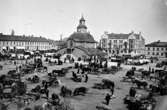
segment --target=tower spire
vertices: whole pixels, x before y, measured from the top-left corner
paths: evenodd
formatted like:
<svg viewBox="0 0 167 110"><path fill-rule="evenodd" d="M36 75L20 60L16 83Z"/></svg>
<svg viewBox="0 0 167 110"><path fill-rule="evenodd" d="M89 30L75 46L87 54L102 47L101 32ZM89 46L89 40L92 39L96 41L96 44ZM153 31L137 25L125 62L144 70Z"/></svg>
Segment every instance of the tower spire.
<svg viewBox="0 0 167 110"><path fill-rule="evenodd" d="M77 32L87 32L87 28L85 24L85 20L83 16L83 15L82 13L80 20L79 21L79 25L77 27Z"/></svg>
<svg viewBox="0 0 167 110"><path fill-rule="evenodd" d="M84 18L83 12L81 15L81 18Z"/></svg>

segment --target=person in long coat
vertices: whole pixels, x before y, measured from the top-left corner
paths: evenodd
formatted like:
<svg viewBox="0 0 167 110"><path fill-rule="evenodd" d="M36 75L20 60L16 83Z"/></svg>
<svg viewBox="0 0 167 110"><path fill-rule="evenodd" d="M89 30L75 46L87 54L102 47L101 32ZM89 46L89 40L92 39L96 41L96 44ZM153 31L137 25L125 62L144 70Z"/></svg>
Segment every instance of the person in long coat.
<svg viewBox="0 0 167 110"><path fill-rule="evenodd" d="M85 75L85 80L86 84L88 80L88 75L86 73Z"/></svg>
<svg viewBox="0 0 167 110"><path fill-rule="evenodd" d="M105 96L106 104L106 105L110 105L109 104L111 97L107 92L106 98Z"/></svg>

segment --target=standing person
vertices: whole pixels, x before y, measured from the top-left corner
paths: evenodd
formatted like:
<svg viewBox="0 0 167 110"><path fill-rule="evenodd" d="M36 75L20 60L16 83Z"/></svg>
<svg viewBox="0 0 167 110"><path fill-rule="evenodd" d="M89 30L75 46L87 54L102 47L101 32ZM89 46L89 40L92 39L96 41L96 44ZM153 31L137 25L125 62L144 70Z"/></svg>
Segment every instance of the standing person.
<svg viewBox="0 0 167 110"><path fill-rule="evenodd" d="M16 65L16 61L14 61L14 65Z"/></svg>
<svg viewBox="0 0 167 110"><path fill-rule="evenodd" d="M46 94L45 92L47 98L49 98L49 89L44 89L46 90Z"/></svg>
<svg viewBox="0 0 167 110"><path fill-rule="evenodd" d="M153 67L152 69L152 73L154 73L155 72Z"/></svg>
<svg viewBox="0 0 167 110"><path fill-rule="evenodd" d="M46 89L47 91L48 87L48 82L45 82L44 85L44 89Z"/></svg>
<svg viewBox="0 0 167 110"><path fill-rule="evenodd" d="M65 58L64 58L64 62L65 64L67 59Z"/></svg>
<svg viewBox="0 0 167 110"><path fill-rule="evenodd" d="M77 73L81 72L80 71L80 68L78 68Z"/></svg>
<svg viewBox="0 0 167 110"><path fill-rule="evenodd" d="M28 61L27 58L25 62L27 65Z"/></svg>
<svg viewBox="0 0 167 110"><path fill-rule="evenodd" d="M3 84L0 83L0 99L4 98L3 97L2 92L3 94Z"/></svg>
<svg viewBox="0 0 167 110"><path fill-rule="evenodd" d="M114 87L112 87L114 86L110 87L110 91L112 96L114 95Z"/></svg>
<svg viewBox="0 0 167 110"><path fill-rule="evenodd" d="M88 80L88 75L86 73L85 75L85 80L86 84Z"/></svg>
<svg viewBox="0 0 167 110"><path fill-rule="evenodd" d="M84 74L85 72L83 68L81 74Z"/></svg>
<svg viewBox="0 0 167 110"><path fill-rule="evenodd" d="M106 102L106 105L110 105L109 104L111 98L108 92L105 98Z"/></svg>
<svg viewBox="0 0 167 110"><path fill-rule="evenodd" d="M135 97L136 93L136 89L133 87L131 87L129 91L129 95L132 97Z"/></svg>
<svg viewBox="0 0 167 110"><path fill-rule="evenodd" d="M151 67L149 67L149 72L151 72Z"/></svg>

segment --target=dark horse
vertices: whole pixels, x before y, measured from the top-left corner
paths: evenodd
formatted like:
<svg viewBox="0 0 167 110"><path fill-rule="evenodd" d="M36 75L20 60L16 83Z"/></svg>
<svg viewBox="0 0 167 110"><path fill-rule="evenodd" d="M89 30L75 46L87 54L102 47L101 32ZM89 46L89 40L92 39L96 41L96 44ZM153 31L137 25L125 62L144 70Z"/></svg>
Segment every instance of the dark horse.
<svg viewBox="0 0 167 110"><path fill-rule="evenodd" d="M72 94L72 90L71 90L64 86L62 86L61 89L60 95L64 97L69 96L73 95Z"/></svg>
<svg viewBox="0 0 167 110"><path fill-rule="evenodd" d="M105 90L106 89L115 88L115 83L112 81L108 79L103 79L102 82Z"/></svg>
<svg viewBox="0 0 167 110"><path fill-rule="evenodd" d="M85 87L78 87L77 89L76 87L73 93L74 96L79 95L85 95L87 93L88 89Z"/></svg>
<svg viewBox="0 0 167 110"><path fill-rule="evenodd" d="M31 92L43 94L46 94L46 97L48 97L49 90L44 88L44 89L40 87L42 86L38 85L36 87L31 90Z"/></svg>

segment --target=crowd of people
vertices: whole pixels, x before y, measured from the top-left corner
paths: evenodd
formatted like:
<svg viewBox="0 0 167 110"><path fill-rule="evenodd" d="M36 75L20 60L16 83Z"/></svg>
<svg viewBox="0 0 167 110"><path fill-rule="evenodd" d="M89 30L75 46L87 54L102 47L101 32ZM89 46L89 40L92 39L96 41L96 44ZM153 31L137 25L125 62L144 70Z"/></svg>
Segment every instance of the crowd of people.
<svg viewBox="0 0 167 110"><path fill-rule="evenodd" d="M12 92L15 93L11 98L11 100L15 100L16 96L23 96L29 94L29 97L33 98L33 100L37 101L41 99L42 98L46 99L45 103L40 107L43 107L39 110L52 110L51 108L59 106L60 107L61 106L63 102L62 101L63 97L80 95L81 94L86 94L88 90L89 89L83 86L79 87L78 87L73 90L65 85L61 86L58 74L54 75L54 71L52 71L50 75L49 75L47 66L44 66L45 60L42 59L42 55L38 57L33 57L32 59L26 60L25 59L25 64L22 64L18 65L18 62L14 59L13 64L16 68L15 67L15 72L11 74L10 75L14 75L11 77L10 78L8 73L8 75L6 75L6 79L2 77L1 76L0 85L0 94L4 94L3 90L10 81L12 82ZM85 84L89 83L90 78L89 74L91 74L91 72L97 71L101 69L102 70L105 68L109 68L107 63L112 59L105 59L99 58L94 56L88 59L83 59L79 58L77 63L74 61L74 58L65 58L62 62L62 64L67 62L67 60L70 60L69 64L70 63L75 63L73 68L71 77L76 83L80 83L84 82ZM153 74L157 73L155 68L153 67L149 67L147 72L142 70L141 74L141 78L142 80L137 80L139 79L135 78L135 74L136 68L134 67L129 71L128 71L125 77L127 77L131 79L132 83L137 85L144 86L147 81L144 83L142 82L143 79L147 79ZM107 89L110 91L104 95L104 100L106 105L109 106L112 99L115 98L115 85L114 81L102 80L102 84L100 85L102 89ZM29 91L27 88L28 84L24 83L25 82L26 82L23 77L27 74L32 74L32 72L34 76L31 78L27 79L27 81L33 81L30 83L37 83L37 86L33 88ZM158 78L160 78L158 88L162 89L166 84L167 76L163 74L161 76L161 72L160 71ZM130 88L128 96L135 98L137 97L137 90L141 88L135 87L134 86ZM60 92L60 94L55 93L51 92L50 88L51 88L54 83L59 84L57 85L61 87ZM39 76L42 72L41 69L46 70L47 75L48 79L41 79L43 78ZM148 97L145 99L153 99L153 90L150 90ZM32 108L26 108L22 106L18 103L18 108L25 108L24 110L32 110ZM25 100L23 101L25 105L29 106L32 102ZM19 88L25 89L19 95L16 91L22 90ZM14 77L13 76L19 74L19 78L17 78L13 81ZM117 66L120 67L122 61L119 61ZM81 59L84 63L78 63ZM0 95L2 99L4 99L3 95ZM23 98L18 98L18 100L21 100L25 98ZM8 83L4 80L9 79ZM58 73L57 69L55 72ZM28 72L26 72L30 70L32 71ZM25 86L23 86L19 85L21 84ZM16 80L17 79L17 84L16 82L15 84ZM99 86L98 83L97 86ZM61 72L63 71L58 71Z"/></svg>

